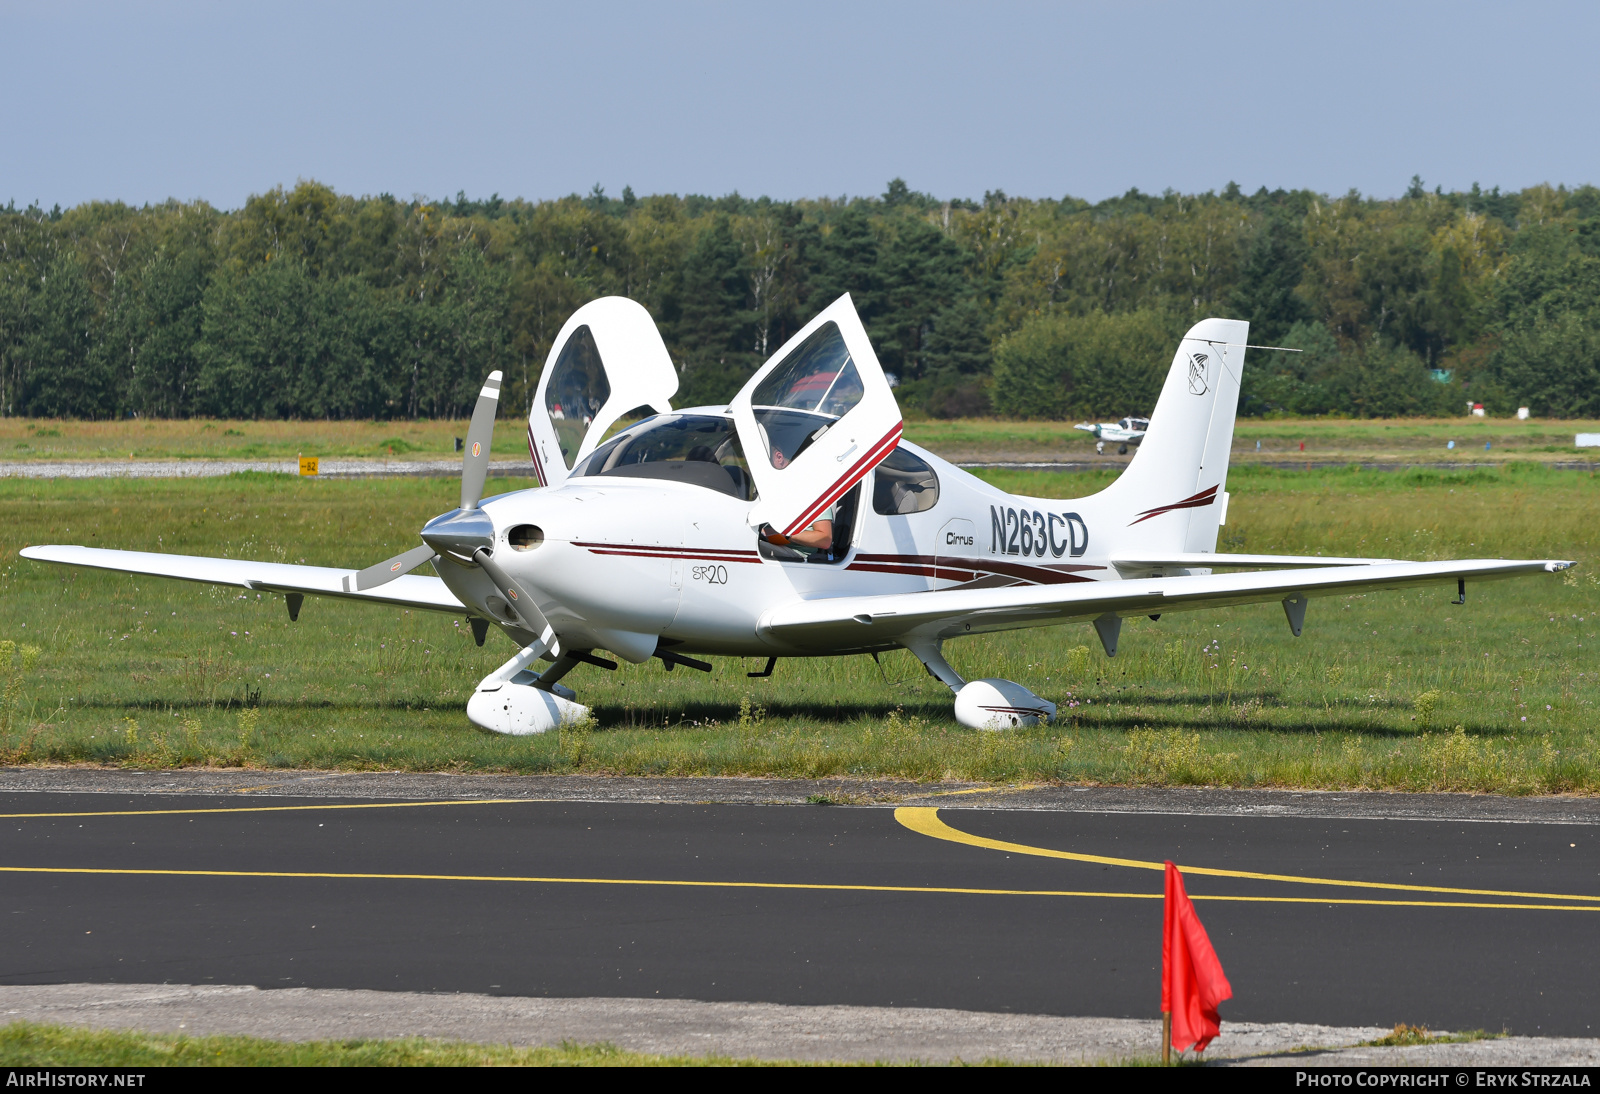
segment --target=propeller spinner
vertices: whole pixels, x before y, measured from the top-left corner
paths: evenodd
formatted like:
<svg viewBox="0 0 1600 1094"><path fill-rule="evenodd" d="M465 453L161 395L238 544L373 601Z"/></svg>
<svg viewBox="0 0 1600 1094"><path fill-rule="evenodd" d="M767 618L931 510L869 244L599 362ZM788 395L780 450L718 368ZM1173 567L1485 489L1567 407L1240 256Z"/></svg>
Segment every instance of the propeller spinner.
<svg viewBox="0 0 1600 1094"><path fill-rule="evenodd" d="M495 530L492 521L479 510L490 461L490 452L503 373L496 371L488 376L475 405L463 451L460 505L456 511L431 520L421 532L424 544L362 570L354 576L354 589L362 591L386 584L442 554L483 569L504 596L509 609L526 630L538 636L553 655L560 656L560 644L549 622L526 589L493 560Z"/></svg>

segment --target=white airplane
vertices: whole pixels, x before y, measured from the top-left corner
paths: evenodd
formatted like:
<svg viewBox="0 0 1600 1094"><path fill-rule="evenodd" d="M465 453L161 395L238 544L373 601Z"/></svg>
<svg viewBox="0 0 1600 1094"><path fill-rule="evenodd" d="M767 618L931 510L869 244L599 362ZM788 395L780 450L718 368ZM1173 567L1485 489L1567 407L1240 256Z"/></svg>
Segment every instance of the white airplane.
<svg viewBox="0 0 1600 1094"><path fill-rule="evenodd" d="M20 552L28 559L283 593L293 621L307 596L330 596L467 616L481 645L491 622L513 640L519 651L480 683L466 706L472 723L505 734L539 733L589 713L560 681L579 664L616 668L599 650L627 660L711 670L694 654L766 658L765 677L780 658L859 655L905 647L955 694L955 718L971 728L1003 728L1049 721L1057 708L1018 682L962 679L941 654L948 639L1016 628L1091 622L1108 657L1116 654L1122 618L1269 601L1280 602L1296 637L1313 597L1454 582L1464 603L1465 582L1563 570L1569 561L1480 559L1439 562L1214 553L1229 502L1225 484L1248 324L1219 318L1202 320L1181 340L1142 446L1120 478L1096 495L1070 501L1010 495L902 439L901 414L848 294L824 310L779 349L728 405L672 409L678 374L646 309L622 297L598 298L574 313L554 340L528 418L529 451L540 487L482 498L501 379L493 372L480 393L465 445L459 507L426 523L415 548L363 571L67 546L31 546ZM607 438L608 430L641 409L651 413ZM410 574L430 561L437 577Z"/></svg>
<svg viewBox="0 0 1600 1094"><path fill-rule="evenodd" d="M1125 417L1116 423L1081 423L1074 426L1075 429L1089 432L1102 442L1111 442L1119 445L1119 453L1126 454L1129 445L1139 445L1146 435L1150 423L1150 419L1135 417Z"/></svg>

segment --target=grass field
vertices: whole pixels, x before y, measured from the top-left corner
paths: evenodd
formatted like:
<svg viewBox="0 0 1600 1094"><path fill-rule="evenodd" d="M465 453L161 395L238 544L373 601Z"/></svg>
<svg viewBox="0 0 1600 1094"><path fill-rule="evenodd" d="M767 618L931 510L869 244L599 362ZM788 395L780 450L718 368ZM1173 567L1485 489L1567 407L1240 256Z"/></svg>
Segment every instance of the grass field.
<svg viewBox="0 0 1600 1094"><path fill-rule="evenodd" d="M953 641L946 652L963 675L1016 678L1063 706L1060 725L1002 734L972 732L953 723L950 696L908 655L781 661L773 679L747 680L756 663L719 658L713 675L626 664L615 674L582 667L566 680L596 712L595 726L536 738L504 738L474 730L462 712L472 686L512 651L498 634L480 650L459 619L312 599L291 625L280 597L27 563L15 554L26 543L59 542L355 567L410 546L422 522L453 504L454 483L438 480L321 481L257 474L206 480L0 480L0 762L663 774L720 774L1431 789L1543 792L1600 790L1600 737L1596 736L1600 633L1600 483L1589 473L1516 465L1494 470L1375 472L1235 468L1222 550L1429 557L1570 557L1584 564L1564 575L1469 587L1466 607L1449 605L1454 589L1321 599L1311 605L1304 638L1292 639L1277 604L1127 621L1120 656L1108 662L1086 624ZM1078 497L1110 482L1111 473L997 472L997 485L1042 496ZM491 493L527 484L499 479Z"/></svg>
<svg viewBox="0 0 1600 1094"><path fill-rule="evenodd" d="M455 439L466 435L466 421L387 422L152 420L88 422L0 418L0 463L39 460L207 458L256 459L310 456L410 461L453 457ZM1600 467L1600 449L1576 449L1573 442L1577 432L1600 432L1600 422L1455 418L1395 421L1309 420L1242 420L1235 431L1234 450L1239 461L1301 459L1325 461L1478 462L1507 460L1594 460ZM1095 438L1065 422L1019 422L988 419L912 420L905 425L907 438L955 461L1093 460ZM526 456L523 423L507 418L496 429L493 454L503 460Z"/></svg>
<svg viewBox="0 0 1600 1094"><path fill-rule="evenodd" d="M325 1066L346 1067L405 1066L790 1066L793 1062L748 1060L714 1056L662 1056L625 1051L608 1044L563 1044L557 1047L522 1048L414 1038L335 1041L285 1042L245 1036L193 1036L95 1029L31 1023L14 1023L0 1028L0 1065L8 1067L196 1067Z"/></svg>

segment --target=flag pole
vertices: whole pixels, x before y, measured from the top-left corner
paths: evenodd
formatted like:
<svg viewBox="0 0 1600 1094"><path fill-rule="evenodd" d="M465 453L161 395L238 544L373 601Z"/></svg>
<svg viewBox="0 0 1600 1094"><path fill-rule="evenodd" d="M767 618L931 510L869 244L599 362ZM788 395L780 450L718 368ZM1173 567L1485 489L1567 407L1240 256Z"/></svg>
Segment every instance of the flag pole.
<svg viewBox="0 0 1600 1094"><path fill-rule="evenodd" d="M1162 1066L1170 1066L1171 1024L1171 1011L1162 1011Z"/></svg>

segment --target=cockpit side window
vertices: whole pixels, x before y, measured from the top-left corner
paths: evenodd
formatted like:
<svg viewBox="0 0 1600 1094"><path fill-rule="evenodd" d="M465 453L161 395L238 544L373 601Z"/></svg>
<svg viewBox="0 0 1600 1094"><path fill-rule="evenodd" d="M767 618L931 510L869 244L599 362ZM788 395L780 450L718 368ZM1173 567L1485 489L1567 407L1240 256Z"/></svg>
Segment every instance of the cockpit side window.
<svg viewBox="0 0 1600 1094"><path fill-rule="evenodd" d="M593 336L588 326L583 324L574 331L560 353L545 390L546 409L557 437L564 460L569 460L578 451L590 424L610 396L610 386Z"/></svg>
<svg viewBox="0 0 1600 1094"><path fill-rule="evenodd" d="M865 389L838 326L830 322L819 327L758 385L750 398L753 412L767 434L770 460L774 468L783 468L833 423L861 401Z"/></svg>
<svg viewBox="0 0 1600 1094"><path fill-rule="evenodd" d="M939 482L936 474L927 462L903 447L898 447L874 470L873 509L879 515L903 515L927 511L935 506L939 499Z"/></svg>
<svg viewBox="0 0 1600 1094"><path fill-rule="evenodd" d="M755 492L742 449L730 418L707 415L665 414L644 420L595 450L573 470L571 478L605 476L665 479L706 487L745 501L754 500Z"/></svg>

